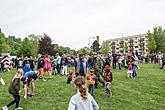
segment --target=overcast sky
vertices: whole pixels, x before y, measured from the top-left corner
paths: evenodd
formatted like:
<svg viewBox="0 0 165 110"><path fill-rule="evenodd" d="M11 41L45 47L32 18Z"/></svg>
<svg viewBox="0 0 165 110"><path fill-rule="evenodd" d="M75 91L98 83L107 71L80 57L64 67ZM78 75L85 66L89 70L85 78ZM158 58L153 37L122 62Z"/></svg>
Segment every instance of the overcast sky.
<svg viewBox="0 0 165 110"><path fill-rule="evenodd" d="M165 0L0 0L0 27L7 37L9 35L14 35L20 37L24 37L30 34L43 35L44 32L50 36L53 40L53 43L57 43L64 46L68 46L76 50L80 48L88 45L88 41L89 37L100 36L101 41L117 37L121 37L123 32L123 36L138 34L144 34L148 29L152 29L155 26L163 26L165 29Z"/></svg>

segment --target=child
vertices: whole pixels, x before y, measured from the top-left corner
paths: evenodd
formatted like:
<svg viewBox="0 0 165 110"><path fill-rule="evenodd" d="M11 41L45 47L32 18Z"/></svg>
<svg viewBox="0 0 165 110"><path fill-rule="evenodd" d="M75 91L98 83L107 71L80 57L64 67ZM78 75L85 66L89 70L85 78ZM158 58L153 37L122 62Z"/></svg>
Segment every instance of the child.
<svg viewBox="0 0 165 110"><path fill-rule="evenodd" d="M88 83L89 94L92 89L92 96L94 96L94 92L95 86L96 76L94 74L94 70L92 69L91 68L90 73L87 77Z"/></svg>
<svg viewBox="0 0 165 110"><path fill-rule="evenodd" d="M38 67L37 65L38 72L41 77L43 81L47 81L44 79L44 68L43 70L44 66L44 56L41 56L38 60Z"/></svg>
<svg viewBox="0 0 165 110"><path fill-rule="evenodd" d="M74 82L76 90L77 90L77 94L75 94L75 95L71 97L68 108L68 110L99 110L99 106L98 105L94 99L87 91L87 87L83 85L85 85L85 80L83 76L78 76L75 80Z"/></svg>
<svg viewBox="0 0 165 110"><path fill-rule="evenodd" d="M128 72L127 70L128 78L132 78L133 68L132 67L132 63L130 63L128 67Z"/></svg>
<svg viewBox="0 0 165 110"><path fill-rule="evenodd" d="M29 71L31 72L26 72L22 78L21 80L23 81L24 85L24 97L25 99L30 98L35 95L35 80L38 78L37 73L36 71ZM32 92L32 94L28 94L28 88L30 87L30 83L32 87L31 86Z"/></svg>
<svg viewBox="0 0 165 110"><path fill-rule="evenodd" d="M105 70L104 74L105 88L105 92L108 97L111 96L112 96L112 91L111 93L110 86L113 79L112 74L112 72L110 70L110 66L108 65L106 65L104 70Z"/></svg>
<svg viewBox="0 0 165 110"><path fill-rule="evenodd" d="M24 109L19 107L20 97L20 93L19 95L20 89L20 79L23 73L22 69L18 69L17 73L16 74L12 80L12 81L9 87L9 93L13 95L14 99L14 100L7 105L2 108L4 110L8 110L9 107L15 103L16 103L16 105L15 110L19 110Z"/></svg>
<svg viewBox="0 0 165 110"><path fill-rule="evenodd" d="M26 65L25 63L25 65L22 69L24 73L25 75L25 73L30 71L30 65L28 61Z"/></svg>
<svg viewBox="0 0 165 110"><path fill-rule="evenodd" d="M73 77L73 72L71 72L69 71L67 75L67 84L68 84L72 83L74 78Z"/></svg>

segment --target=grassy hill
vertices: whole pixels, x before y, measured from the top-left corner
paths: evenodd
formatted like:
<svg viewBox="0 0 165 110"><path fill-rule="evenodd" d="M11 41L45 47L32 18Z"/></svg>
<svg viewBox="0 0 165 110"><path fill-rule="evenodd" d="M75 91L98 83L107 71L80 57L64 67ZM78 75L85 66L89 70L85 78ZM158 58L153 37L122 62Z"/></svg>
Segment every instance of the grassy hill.
<svg viewBox="0 0 165 110"><path fill-rule="evenodd" d="M104 90L100 83L98 90L97 88L95 91L95 97L94 97L100 107L101 110L165 110L165 70L160 70L158 65L154 64L144 64L140 65L140 70L138 70L138 78L132 79L127 79L126 76L126 68L121 71L117 70L119 69L113 70L112 69L113 72L114 80L112 84L111 89L113 93L112 97L109 98L104 95ZM24 99L23 96L23 90L22 88L21 97L21 102L20 106L24 108L24 110L67 110L68 104L71 96L75 94L76 92L73 85L70 85L66 84L66 78L67 77L58 75L54 77L46 82L44 82L40 79L36 81L36 96L31 99ZM0 107L4 106L5 105L10 102L13 98L12 97L8 92L8 87L11 80L15 73L15 70L12 71L8 73L0 73L0 75L5 81L6 85L4 86L0 85ZM12 110L15 106L14 104L9 110ZM48 77L47 73L45 77Z"/></svg>

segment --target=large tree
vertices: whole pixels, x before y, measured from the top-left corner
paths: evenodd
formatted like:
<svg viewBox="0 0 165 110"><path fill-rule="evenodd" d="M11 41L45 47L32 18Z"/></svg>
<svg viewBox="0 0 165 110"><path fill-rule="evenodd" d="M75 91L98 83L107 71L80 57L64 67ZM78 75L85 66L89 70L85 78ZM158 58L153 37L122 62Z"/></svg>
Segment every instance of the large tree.
<svg viewBox="0 0 165 110"><path fill-rule="evenodd" d="M36 53L34 49L32 49L36 47L33 46L33 42L26 37L26 39L25 37L21 44L20 51L19 49L18 55L29 56L36 56Z"/></svg>
<svg viewBox="0 0 165 110"><path fill-rule="evenodd" d="M156 44L155 40L153 36L153 32L152 34L149 30L147 33L148 45L148 47L150 51L150 53L152 53L156 52L157 45Z"/></svg>
<svg viewBox="0 0 165 110"><path fill-rule="evenodd" d="M105 55L109 53L110 49L110 47L107 41L103 41L101 48L101 52Z"/></svg>
<svg viewBox="0 0 165 110"><path fill-rule="evenodd" d="M19 53L21 46L22 42L21 38L17 38L14 36L9 35L8 38L6 38L11 49L10 50L10 54L13 55L19 55Z"/></svg>
<svg viewBox="0 0 165 110"><path fill-rule="evenodd" d="M154 27L153 32L152 34L149 29L148 33L147 31L148 46L150 50L150 52L154 52L158 53L159 51L163 51L164 53L165 49L165 29L161 29L163 28L160 26L158 27Z"/></svg>
<svg viewBox="0 0 165 110"><path fill-rule="evenodd" d="M37 55L39 46L39 41L41 37L42 36L37 36L33 34L29 34L31 35L28 35L28 39L29 39L33 46L32 50L34 55Z"/></svg>
<svg viewBox="0 0 165 110"><path fill-rule="evenodd" d="M55 54L54 48L52 44L52 41L50 37L44 33L44 36L40 38L42 39L39 40L39 48L38 53L41 54L46 55L44 54L53 55Z"/></svg>
<svg viewBox="0 0 165 110"><path fill-rule="evenodd" d="M3 32L2 33L0 28L0 53L5 52L9 52L10 51L10 47L7 40L6 40L5 36Z"/></svg>

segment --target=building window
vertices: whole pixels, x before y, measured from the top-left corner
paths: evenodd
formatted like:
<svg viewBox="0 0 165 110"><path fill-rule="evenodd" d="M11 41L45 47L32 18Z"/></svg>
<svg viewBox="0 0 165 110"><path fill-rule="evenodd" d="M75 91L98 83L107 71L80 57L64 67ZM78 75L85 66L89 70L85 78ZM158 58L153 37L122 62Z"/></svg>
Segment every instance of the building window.
<svg viewBox="0 0 165 110"><path fill-rule="evenodd" d="M135 48L138 48L138 46L135 46Z"/></svg>

